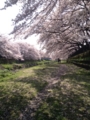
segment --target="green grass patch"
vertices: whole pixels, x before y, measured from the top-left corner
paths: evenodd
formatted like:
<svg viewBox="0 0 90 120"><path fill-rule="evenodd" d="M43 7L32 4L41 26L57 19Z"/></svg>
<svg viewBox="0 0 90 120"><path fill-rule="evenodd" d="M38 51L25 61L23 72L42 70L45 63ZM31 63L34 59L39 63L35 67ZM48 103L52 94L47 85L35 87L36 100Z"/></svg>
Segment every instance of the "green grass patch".
<svg viewBox="0 0 90 120"><path fill-rule="evenodd" d="M24 110L26 106L30 100L31 99L35 96L37 92L36 89L31 86L31 84L25 84L24 82L24 84L20 82L7 82L5 83L1 83L0 86L0 94L1 92L0 97L0 102L1 100L0 107L0 119L2 120L6 119L10 120L15 119L18 117L22 110Z"/></svg>
<svg viewBox="0 0 90 120"><path fill-rule="evenodd" d="M35 118L38 120L71 120L89 120L90 118L90 71L84 70L86 69L79 68L73 65L69 65L71 64L67 65L66 65L69 70L68 71L66 74L60 76L60 80L51 88L48 89L49 93L49 95L43 102L38 109L36 113Z"/></svg>
<svg viewBox="0 0 90 120"><path fill-rule="evenodd" d="M41 103L35 114L35 120L85 120L89 120L90 116L90 71L78 67L70 64L62 64L57 62L51 61L41 61L41 63L32 67L28 67L28 68L23 67L22 69L11 70L5 69L1 69L0 73L0 80L3 79L0 82L0 120L15 120L19 118L20 114L22 114L30 103L30 102L33 98L37 96L38 93L42 91L46 88L46 92L44 93L43 93L46 97ZM48 85L48 81L49 79L51 85L48 86L50 87L45 87Z"/></svg>
<svg viewBox="0 0 90 120"><path fill-rule="evenodd" d="M50 67L48 65L51 63L43 62L41 63L43 64L39 63L40 65L35 66L26 68L19 69L15 68L13 71L11 66L17 65L18 64L8 65L3 65L3 69L0 70L0 120L13 120L18 119L20 115L30 103L30 102L38 93L39 92L44 89L44 88L47 84L47 82L46 80L49 75L51 75L51 72L55 70L53 70L55 66L56 65L52 65L54 66L53 68L51 64ZM48 66L48 69L47 67ZM9 68L11 69L8 69Z"/></svg>

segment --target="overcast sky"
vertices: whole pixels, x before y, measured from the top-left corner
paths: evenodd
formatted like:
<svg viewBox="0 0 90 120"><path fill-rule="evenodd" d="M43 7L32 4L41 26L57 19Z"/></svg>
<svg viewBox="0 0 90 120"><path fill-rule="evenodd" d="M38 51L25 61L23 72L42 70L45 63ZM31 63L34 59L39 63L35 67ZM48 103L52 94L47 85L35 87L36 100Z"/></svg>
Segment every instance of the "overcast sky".
<svg viewBox="0 0 90 120"><path fill-rule="evenodd" d="M3 34L8 35L13 29L12 19L14 19L19 11L20 7L17 5L12 6L14 7L10 7L5 10L1 10L0 13L0 34ZM40 49L40 45L37 45L37 41L38 37L33 35L34 36L27 38L29 39L24 40L26 41L32 45L33 45L37 48ZM4 7L4 1L6 0L0 0L0 8Z"/></svg>

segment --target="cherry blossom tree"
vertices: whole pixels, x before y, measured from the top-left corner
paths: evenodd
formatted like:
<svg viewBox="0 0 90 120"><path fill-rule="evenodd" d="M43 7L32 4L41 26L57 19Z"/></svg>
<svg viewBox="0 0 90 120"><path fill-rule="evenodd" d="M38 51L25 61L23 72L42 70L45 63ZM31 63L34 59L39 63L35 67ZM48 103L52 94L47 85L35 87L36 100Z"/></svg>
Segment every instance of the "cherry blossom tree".
<svg viewBox="0 0 90 120"><path fill-rule="evenodd" d="M35 34L40 34L40 42L48 52L55 52L55 51L60 54L61 53L62 55L62 51L65 54L70 54L73 52L74 52L84 45L86 43L87 43L90 38L90 0L47 0L7 0L5 4L5 8L12 5L17 4L21 4L22 6L21 12L17 15L16 19L14 20L15 26L14 30L11 32L14 33L17 37L17 35L21 36L20 35L24 36L24 38L27 38L28 36L37 33Z"/></svg>
<svg viewBox="0 0 90 120"><path fill-rule="evenodd" d="M40 59L40 56L39 51L29 44L20 42L17 42L19 43L9 40L6 38L2 36L0 38L0 55L5 58L7 59L11 59L20 60L18 59L23 60L36 60Z"/></svg>
<svg viewBox="0 0 90 120"><path fill-rule="evenodd" d="M22 55L24 60L39 60L40 58L40 56L39 51L29 44L25 43L18 42L19 47L20 49L21 55Z"/></svg>
<svg viewBox="0 0 90 120"><path fill-rule="evenodd" d="M10 41L6 38L3 36L1 37L0 38L0 55L7 59L14 59L19 60L17 59L22 59L22 56L20 52L19 47L18 45Z"/></svg>

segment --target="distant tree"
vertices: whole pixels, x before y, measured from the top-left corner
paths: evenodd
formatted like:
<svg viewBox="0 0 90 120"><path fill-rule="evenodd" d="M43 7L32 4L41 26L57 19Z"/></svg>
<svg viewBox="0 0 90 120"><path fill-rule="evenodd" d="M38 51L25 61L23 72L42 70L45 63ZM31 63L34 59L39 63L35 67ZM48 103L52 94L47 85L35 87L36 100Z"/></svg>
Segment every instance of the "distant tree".
<svg viewBox="0 0 90 120"><path fill-rule="evenodd" d="M24 60L39 60L40 58L40 56L39 51L29 44L25 43L18 42L18 44L20 48L21 55L22 55Z"/></svg>
<svg viewBox="0 0 90 120"><path fill-rule="evenodd" d="M7 59L21 59L22 57L20 52L19 47L17 44L10 41L5 37L3 36L1 37L0 38L0 55L1 55Z"/></svg>
<svg viewBox="0 0 90 120"><path fill-rule="evenodd" d="M39 51L29 44L20 42L16 43L18 42L11 41L6 38L2 36L0 38L0 55L5 58L8 59L13 59L20 60L18 59L25 60L36 60L40 59L40 56Z"/></svg>

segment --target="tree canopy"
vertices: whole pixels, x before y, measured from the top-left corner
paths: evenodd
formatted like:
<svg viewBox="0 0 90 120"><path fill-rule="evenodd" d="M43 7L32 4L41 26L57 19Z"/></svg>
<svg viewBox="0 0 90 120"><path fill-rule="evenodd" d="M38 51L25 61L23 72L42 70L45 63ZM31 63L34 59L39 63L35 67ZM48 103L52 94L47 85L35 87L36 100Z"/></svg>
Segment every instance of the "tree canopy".
<svg viewBox="0 0 90 120"><path fill-rule="evenodd" d="M7 0L5 4L5 8L15 4L21 4L22 8L20 12L16 17L15 21L14 19L15 26L14 30L11 32L14 33L17 37L17 35L21 35L25 38L26 38L31 35L37 33L35 34L40 34L40 43L42 43L45 49L47 49L48 52L54 52L58 51L59 53L70 54L75 51L77 50L89 41L90 37L90 0L47 0Z"/></svg>

